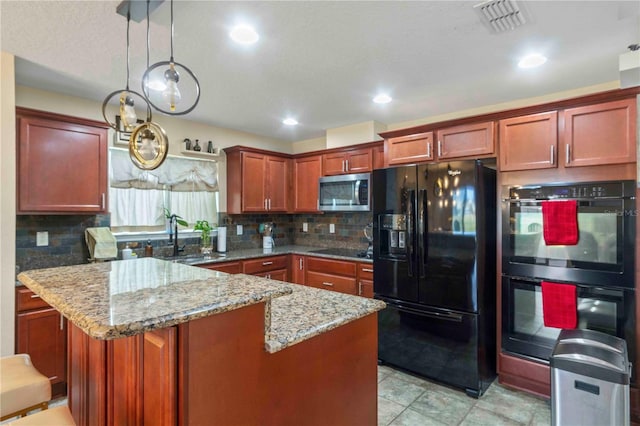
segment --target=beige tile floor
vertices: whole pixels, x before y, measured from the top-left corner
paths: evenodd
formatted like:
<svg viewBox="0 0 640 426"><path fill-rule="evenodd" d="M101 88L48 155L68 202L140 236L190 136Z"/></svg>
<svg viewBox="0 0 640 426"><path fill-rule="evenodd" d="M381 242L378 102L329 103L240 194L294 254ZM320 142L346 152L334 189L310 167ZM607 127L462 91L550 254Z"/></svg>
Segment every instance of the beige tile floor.
<svg viewBox="0 0 640 426"><path fill-rule="evenodd" d="M496 426L500 425L527 426L551 425L550 410L548 401L520 392L508 389L494 381L485 394L478 399L469 398L463 391L454 389L425 380L385 366L378 366L378 426L472 425Z"/></svg>
<svg viewBox="0 0 640 426"><path fill-rule="evenodd" d="M490 426L547 426L551 424L549 402L525 393L511 390L502 386L495 381L484 395L478 399L469 398L463 391L454 389L425 380L385 366L378 366L378 426L437 426L441 425ZM67 398L59 398L50 403L50 407L67 404ZM7 420L0 425L11 421Z"/></svg>

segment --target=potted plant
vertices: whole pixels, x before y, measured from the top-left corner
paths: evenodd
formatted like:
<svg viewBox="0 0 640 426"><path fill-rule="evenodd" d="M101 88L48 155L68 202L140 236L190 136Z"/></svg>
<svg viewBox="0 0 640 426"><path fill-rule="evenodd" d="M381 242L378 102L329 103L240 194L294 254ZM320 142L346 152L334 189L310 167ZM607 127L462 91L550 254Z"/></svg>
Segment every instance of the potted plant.
<svg viewBox="0 0 640 426"><path fill-rule="evenodd" d="M201 250L202 254L207 255L211 254L212 249L211 244L211 235L210 235L212 228L208 221L204 220L198 220L194 226L194 230L201 230Z"/></svg>

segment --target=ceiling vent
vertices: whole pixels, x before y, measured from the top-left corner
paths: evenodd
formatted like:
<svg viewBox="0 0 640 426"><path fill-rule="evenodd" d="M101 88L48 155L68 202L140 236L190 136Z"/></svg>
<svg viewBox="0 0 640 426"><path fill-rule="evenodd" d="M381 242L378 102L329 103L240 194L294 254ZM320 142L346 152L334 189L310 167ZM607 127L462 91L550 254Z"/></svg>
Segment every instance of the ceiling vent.
<svg viewBox="0 0 640 426"><path fill-rule="evenodd" d="M519 7L514 0L489 0L474 6L474 8L481 18L483 24L489 28L491 32L496 33L512 30L524 24L526 20L523 12Z"/></svg>

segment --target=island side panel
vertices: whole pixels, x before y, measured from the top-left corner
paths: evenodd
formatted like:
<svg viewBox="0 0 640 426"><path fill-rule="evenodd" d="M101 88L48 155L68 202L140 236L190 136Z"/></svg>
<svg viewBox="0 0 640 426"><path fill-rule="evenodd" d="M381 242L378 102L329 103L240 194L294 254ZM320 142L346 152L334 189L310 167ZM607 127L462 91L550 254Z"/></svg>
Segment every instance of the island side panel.
<svg viewBox="0 0 640 426"><path fill-rule="evenodd" d="M187 425L205 424L213 419L220 424L301 425L377 425L377 314L372 314L272 354L264 350L264 305L260 304L219 315L196 320L179 326L179 368L181 372L180 387L180 424Z"/></svg>

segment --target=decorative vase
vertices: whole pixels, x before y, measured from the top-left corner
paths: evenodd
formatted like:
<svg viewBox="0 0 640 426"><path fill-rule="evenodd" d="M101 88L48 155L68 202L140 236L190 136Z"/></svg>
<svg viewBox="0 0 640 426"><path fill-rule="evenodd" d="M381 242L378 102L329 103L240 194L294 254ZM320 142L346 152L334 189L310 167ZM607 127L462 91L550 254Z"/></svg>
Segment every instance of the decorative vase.
<svg viewBox="0 0 640 426"><path fill-rule="evenodd" d="M212 153L213 155L214 151L212 141L208 141L207 150L208 153Z"/></svg>
<svg viewBox="0 0 640 426"><path fill-rule="evenodd" d="M191 150L191 140L187 138L184 139L185 146L185 150Z"/></svg>
<svg viewBox="0 0 640 426"><path fill-rule="evenodd" d="M199 140L197 138L195 141L195 146L194 144L193 150L198 152L201 151L201 148L199 144Z"/></svg>
<svg viewBox="0 0 640 426"><path fill-rule="evenodd" d="M201 246L200 250L202 254L206 257L211 255L212 251L211 240L210 234L208 233L203 232L201 236Z"/></svg>

